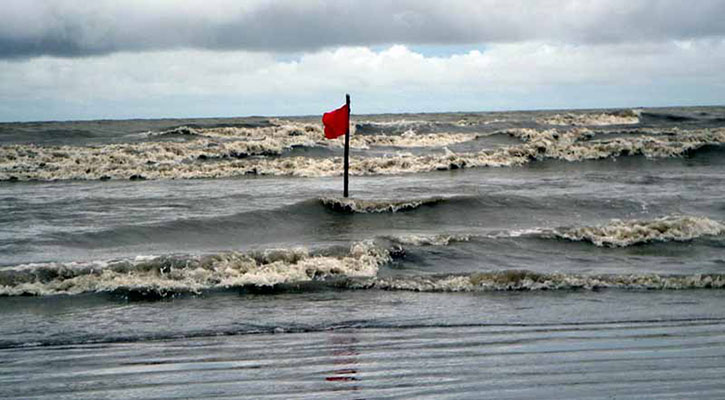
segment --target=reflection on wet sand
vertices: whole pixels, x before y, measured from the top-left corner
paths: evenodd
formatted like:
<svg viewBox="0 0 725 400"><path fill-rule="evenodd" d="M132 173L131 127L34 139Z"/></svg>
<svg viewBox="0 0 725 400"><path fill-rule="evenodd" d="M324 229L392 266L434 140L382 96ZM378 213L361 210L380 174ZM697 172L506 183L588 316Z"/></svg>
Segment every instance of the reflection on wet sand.
<svg viewBox="0 0 725 400"><path fill-rule="evenodd" d="M331 332L328 339L330 349L331 363L336 368L328 372L324 379L326 382L336 382L340 383L357 382L361 379L358 374L358 358L359 354L356 345L359 341L353 332ZM339 386L336 390L355 392L362 390L358 384L346 384Z"/></svg>

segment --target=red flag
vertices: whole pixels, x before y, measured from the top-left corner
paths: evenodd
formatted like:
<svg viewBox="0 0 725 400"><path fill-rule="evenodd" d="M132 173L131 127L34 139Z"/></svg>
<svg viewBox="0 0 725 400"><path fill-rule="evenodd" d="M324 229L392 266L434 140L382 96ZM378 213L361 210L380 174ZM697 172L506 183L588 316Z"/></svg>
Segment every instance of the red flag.
<svg viewBox="0 0 725 400"><path fill-rule="evenodd" d="M324 127L324 133L326 138L333 139L345 134L349 126L349 107L345 105L337 109L323 114L322 120Z"/></svg>

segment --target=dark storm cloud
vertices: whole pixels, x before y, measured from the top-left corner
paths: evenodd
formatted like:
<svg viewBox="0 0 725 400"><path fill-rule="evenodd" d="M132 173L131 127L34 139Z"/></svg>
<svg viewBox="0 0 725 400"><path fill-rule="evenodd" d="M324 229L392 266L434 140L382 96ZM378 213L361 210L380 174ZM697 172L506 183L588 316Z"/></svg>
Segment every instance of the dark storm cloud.
<svg viewBox="0 0 725 400"><path fill-rule="evenodd" d="M135 51L183 48L216 49L234 49L258 51L304 51L340 45L437 44L499 43L537 40L581 44L612 43L722 37L725 33L725 1L707 0L692 1L618 0L586 1L504 1L373 0L359 1L335 0L304 1L298 0L268 1L194 0L181 2L164 0L136 1L5 0L0 18L0 58L24 58L45 55L68 57L104 54L120 51Z"/></svg>

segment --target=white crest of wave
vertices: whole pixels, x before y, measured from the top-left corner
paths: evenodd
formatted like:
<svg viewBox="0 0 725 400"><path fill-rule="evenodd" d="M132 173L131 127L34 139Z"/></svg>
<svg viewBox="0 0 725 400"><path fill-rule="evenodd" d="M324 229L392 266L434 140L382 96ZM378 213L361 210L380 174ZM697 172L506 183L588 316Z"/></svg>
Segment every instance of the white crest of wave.
<svg viewBox="0 0 725 400"><path fill-rule="evenodd" d="M375 276L380 265L389 260L389 255L386 250L375 246L372 242L360 242L352 245L348 253L340 256L314 255L304 248L271 250L245 253L233 252L202 256L180 257L158 257L108 262L32 264L20 266L0 271L0 295L37 295L76 294L86 292L106 292L120 289L160 293L187 292L197 292L207 289L246 286L269 286L339 277L361 278Z"/></svg>
<svg viewBox="0 0 725 400"><path fill-rule="evenodd" d="M225 127L221 127L199 128L187 126L182 126L159 132L148 132L147 136L183 135L187 135L211 138L228 139L252 139L259 140L272 138L285 140L291 138L300 138L306 141L314 141L324 139L322 128L319 124L305 123L273 119L270 126L250 127L239 127L235 126Z"/></svg>
<svg viewBox="0 0 725 400"><path fill-rule="evenodd" d="M21 179L53 180L58 179L127 179L134 176L150 179L190 177L184 171L204 160L230 161L259 155L278 155L295 146L315 146L314 136L322 137L320 128L314 125L281 126L257 128L226 128L198 129L186 127L173 129L200 137L184 142L150 142L117 144L97 146L62 146L44 147L33 145L12 145L0 147L0 179L8 179L12 176ZM242 137L248 140L223 140L211 139L225 136Z"/></svg>
<svg viewBox="0 0 725 400"><path fill-rule="evenodd" d="M466 242L471 239L471 235L442 234L434 235L413 234L409 235L404 235L392 237L390 239L395 242L402 245L425 246L447 246L453 243Z"/></svg>
<svg viewBox="0 0 725 400"><path fill-rule="evenodd" d="M687 152L709 144L720 144L725 143L725 129L721 128L711 130L707 129L684 132L674 136L643 136L627 138L623 137L599 140L587 140L594 136L594 132L585 128L577 128L561 132L555 129L539 130L523 128L506 131L510 134L524 141L527 145L520 147L521 151L527 152L532 159L541 159L550 158L571 161L576 161L600 159L625 155L636 155L640 154L650 158L674 157L683 155Z"/></svg>
<svg viewBox="0 0 725 400"><path fill-rule="evenodd" d="M385 121L363 120L358 121L355 125L356 128L362 128L368 126L379 129L404 130L414 128L429 127L435 125L435 122L422 120L402 119L397 120Z"/></svg>
<svg viewBox="0 0 725 400"><path fill-rule="evenodd" d="M218 139L268 141L278 143L278 148L283 149L298 145L315 145L340 147L344 145L343 138L331 140L325 139L321 125L273 119L273 126L255 127L226 127L198 128L187 126L178 127L160 132L148 132L147 136L186 135ZM355 148L366 149L373 146L408 147L440 147L472 140L476 138L476 134L448 133L432 133L420 134L415 130L411 128L398 135L377 134L373 135L355 135L355 124L351 129L351 147ZM394 122L368 123L377 126L412 127L419 127L429 123L422 121L392 121Z"/></svg>
<svg viewBox="0 0 725 400"><path fill-rule="evenodd" d="M536 119L539 124L570 126L597 126L620 125L629 125L639 123L639 119L641 111L637 110L629 110L625 111L615 112L576 114L572 113L558 114L548 117Z"/></svg>
<svg viewBox="0 0 725 400"><path fill-rule="evenodd" d="M351 146L355 148L367 149L372 146L403 147L442 147L454 144L475 140L479 135L464 133L429 133L421 134L411 129L399 135L362 135L351 137Z"/></svg>
<svg viewBox="0 0 725 400"><path fill-rule="evenodd" d="M429 205L439 203L446 200L442 197L436 197L407 200L371 200L347 198L335 197L324 197L319 200L326 207L338 211L356 213L392 213L411 210L418 208L423 205Z"/></svg>
<svg viewBox="0 0 725 400"><path fill-rule="evenodd" d="M310 129L309 135L289 136L294 131L282 130L281 139L273 137L241 141L214 141L204 138L183 143L164 142L110 145L97 147L43 147L31 145L13 145L0 147L0 180L114 179L144 178L149 179L179 179L231 177L248 174L267 175L285 175L310 177L342 175L341 158L288 157L284 158L250 157L256 155L279 154L290 146L310 144L311 137L321 135L319 128ZM507 167L523 165L533 160L554 159L573 161L589 160L639 154L648 157L675 157L709 144L725 144L725 128L684 131L674 135L623 137L592 141L593 132L582 127L561 132L557 130L512 129L504 132L523 140L523 144L471 153L455 153L446 149L445 153L417 155L403 153L379 157L350 158L350 171L351 175L387 175L479 167Z"/></svg>
<svg viewBox="0 0 725 400"><path fill-rule="evenodd" d="M662 242L671 241L685 241L705 236L711 236L725 234L725 224L704 217L688 216L670 216L652 220L614 220L601 226L572 228L563 228L552 232L557 237L575 241L588 241L598 246L615 247L623 247L658 241Z"/></svg>
<svg viewBox="0 0 725 400"><path fill-rule="evenodd" d="M567 290L624 289L647 290L719 289L725 288L725 276L718 274L671 275L643 274L611 275L586 275L562 273L551 273L547 274L521 270L508 270L504 271L482 272L467 275L396 277L379 277L372 279L354 281L350 287L357 288L391 290L401 290L425 292L457 292Z"/></svg>

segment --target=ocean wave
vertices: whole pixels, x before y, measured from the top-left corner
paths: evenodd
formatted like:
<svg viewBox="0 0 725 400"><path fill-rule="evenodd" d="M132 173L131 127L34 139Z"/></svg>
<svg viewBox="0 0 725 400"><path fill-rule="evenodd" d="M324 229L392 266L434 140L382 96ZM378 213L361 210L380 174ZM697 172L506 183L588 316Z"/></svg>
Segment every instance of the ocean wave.
<svg viewBox="0 0 725 400"><path fill-rule="evenodd" d="M555 237L575 241L586 241L601 247L625 247L640 244L655 242L680 241L688 241L699 237L721 235L725 234L725 224L704 217L686 216L669 216L652 220L615 220L600 226L572 228L561 228L550 233Z"/></svg>
<svg viewBox="0 0 725 400"><path fill-rule="evenodd" d="M308 138L293 136L290 141L279 141L273 137L254 141L218 142L203 138L183 143L148 143L113 145L97 147L42 147L31 145L13 145L0 147L0 180L126 179L181 179L230 177L249 174L312 177L342 175L341 157L327 158L295 157L275 158L254 156L280 153L288 146L310 144ZM704 146L725 144L725 128L685 131L675 135L640 136L593 140L594 133L584 127L562 131L556 130L514 129L501 132L521 139L522 144L470 153L454 153L444 147L445 152L419 155L400 153L378 157L351 157L349 172L353 175L387 175L482 167L505 167L520 166L535 160L553 159L576 161L610 158L628 155L643 155L650 158L681 156Z"/></svg>
<svg viewBox="0 0 725 400"><path fill-rule="evenodd" d="M446 246L463 242L474 242L482 240L517 238L563 239L567 240L588 242L600 247L623 247L656 242L688 241L703 237L725 235L725 224L705 217L691 216L668 216L649 220L623 220L615 219L606 224L597 226L549 228L540 227L523 229L495 231L482 234L415 234L385 237L390 242L401 245L426 246Z"/></svg>
<svg viewBox="0 0 725 400"><path fill-rule="evenodd" d="M419 129L430 128L440 124L438 123L429 121L400 119L401 120L383 121L359 121L354 124L354 132L362 134L371 134L383 132L396 133L401 133L413 129Z"/></svg>
<svg viewBox="0 0 725 400"><path fill-rule="evenodd" d="M598 135L616 134L625 135L647 135L676 136L682 134L687 134L687 131L675 126L671 127L663 128L640 127L620 128L598 131L595 133Z"/></svg>
<svg viewBox="0 0 725 400"><path fill-rule="evenodd" d="M481 272L465 275L440 275L377 277L373 279L351 280L348 288L358 289L400 290L426 292L468 292L491 291L531 291L554 290L586 290L609 289L664 290L705 289L725 289L725 274L666 275L652 274L627 274L589 275L562 273L540 273L524 270L506 270L504 271Z"/></svg>
<svg viewBox="0 0 725 400"><path fill-rule="evenodd" d="M488 125L497 124L509 123L512 121L509 119L496 118L492 119L485 119L485 117L480 116L473 118L463 118L456 121L451 124L457 127L465 127L484 126Z"/></svg>
<svg viewBox="0 0 725 400"><path fill-rule="evenodd" d="M272 138L280 139L295 138L302 139L308 141L318 141L324 139L324 136L321 125L317 124L306 123L278 120L271 120L269 126L228 126L206 127L199 127L184 125L161 131L152 131L145 133L149 137L177 135L182 135L221 139L247 139L260 140Z"/></svg>
<svg viewBox="0 0 725 400"><path fill-rule="evenodd" d="M435 235L413 234L407 235L393 236L386 238L394 243L401 245L426 246L447 246L451 244L470 241L473 237L472 235L458 234L439 234Z"/></svg>
<svg viewBox="0 0 725 400"><path fill-rule="evenodd" d="M620 125L630 125L639 123L640 111L636 110L624 110L626 111L614 112L575 114L571 113L563 114L558 114L548 117L536 119L539 124L570 126L597 126Z"/></svg>
<svg viewBox="0 0 725 400"><path fill-rule="evenodd" d="M198 293L204 290L247 286L264 287L329 279L342 277L349 278L374 277L381 265L389 260L389 252L369 241L352 244L348 252L341 254L314 253L304 248L280 249L241 253L233 252L199 256L176 256L138 257L134 259L109 261L35 264L28 264L0 270L0 295L48 295L122 291L153 294L163 296L178 293Z"/></svg>
<svg viewBox="0 0 725 400"><path fill-rule="evenodd" d="M520 150L529 152L529 157L533 159L557 159L569 161L577 161L601 159L629 155L643 155L649 158L664 158L681 156L706 145L725 143L725 129L721 128L712 130L684 131L677 135L655 136L620 137L609 139L591 140L595 133L585 128L578 128L561 132L555 129L543 130L528 129L524 128L506 131L512 135L522 140L529 146L523 146Z"/></svg>
<svg viewBox="0 0 725 400"><path fill-rule="evenodd" d="M293 251L289 250L269 251L263 254L251 254L229 253L198 257L140 257L134 260L82 263L52 264L29 264L0 272L0 296L31 295L35 296L74 295L85 293L114 293L143 298L173 297L180 294L200 294L211 290L240 289L253 291L318 290L323 287L352 290L392 290L426 292L550 291L615 289L628 290L658 290L725 289L725 274L712 273L696 274L583 274L560 272L544 273L525 270L502 270L477 272L466 274L441 274L377 276L378 267L390 260L390 253L378 247L356 244L347 256L313 256L304 250Z"/></svg>
<svg viewBox="0 0 725 400"><path fill-rule="evenodd" d="M209 160L230 160L256 156L279 155L295 146L314 145L314 143L296 140L276 140L272 137L255 141L233 141L223 142L201 139L185 142L154 142L83 147L64 146L54 147L42 147L34 145L13 145L0 147L0 180L11 180L13 176L22 180L93 179L129 178L133 176L153 178L160 177L173 178L176 172L191 164L197 164Z"/></svg>
<svg viewBox="0 0 725 400"><path fill-rule="evenodd" d="M462 133L430 133L420 134L413 130L408 130L400 135L360 135L351 137L350 146L354 148L365 149L372 147L442 147L474 140L481 135ZM338 144L342 147L342 142Z"/></svg>
<svg viewBox="0 0 725 400"><path fill-rule="evenodd" d="M436 197L408 200L369 200L348 198L332 197L324 197L319 199L322 204L327 208L337 211L351 213L392 213L416 209L424 205L431 205L443 202L446 199L442 197Z"/></svg>
<svg viewBox="0 0 725 400"><path fill-rule="evenodd" d="M26 264L0 270L0 296L34 295L38 296L89 293L112 293L149 298L173 296L186 293L197 294L210 290L231 289L258 290L280 290L328 287L358 290L370 289L436 292L506 291L626 289L684 289L725 288L725 274L660 275L655 273L635 274L581 274L565 272L542 273L525 270L500 270L477 272L469 274L419 275L378 275L379 268L406 252L406 246L450 246L463 242L474 242L482 237L463 234L412 234L386 237L354 243L347 249L336 247L314 251L302 247L199 255L140 256L133 259L83 262ZM577 230L553 231L562 237L621 245L628 245L656 240L682 240L686 237L700 237L710 227L720 234L724 233L723 225L704 219L684 217L679 222L663 219L641 224L631 223L624 229L617 222L610 225L619 232L639 231L630 226L646 226L646 232L663 231L659 234L631 235L632 239L611 239L618 233L573 234ZM541 229L501 232L482 236L488 238L529 236L542 237L551 232ZM691 225L706 226L693 234Z"/></svg>

